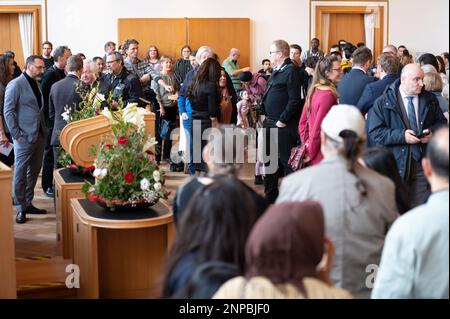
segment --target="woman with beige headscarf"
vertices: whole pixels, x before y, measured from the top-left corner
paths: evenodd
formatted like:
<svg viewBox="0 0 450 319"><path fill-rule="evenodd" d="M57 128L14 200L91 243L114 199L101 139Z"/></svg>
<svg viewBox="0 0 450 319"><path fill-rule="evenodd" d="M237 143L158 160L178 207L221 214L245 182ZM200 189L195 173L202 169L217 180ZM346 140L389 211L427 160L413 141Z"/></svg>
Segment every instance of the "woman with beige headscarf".
<svg viewBox="0 0 450 319"><path fill-rule="evenodd" d="M312 201L286 202L272 206L257 222L253 228L247 241L245 254L246 260L245 276L235 277L222 285L213 298L218 299L260 299L264 298L277 299L316 299L353 298L347 291L333 286L329 276L334 253L333 245L330 240L325 238L324 229L324 218L322 209L319 203Z"/></svg>

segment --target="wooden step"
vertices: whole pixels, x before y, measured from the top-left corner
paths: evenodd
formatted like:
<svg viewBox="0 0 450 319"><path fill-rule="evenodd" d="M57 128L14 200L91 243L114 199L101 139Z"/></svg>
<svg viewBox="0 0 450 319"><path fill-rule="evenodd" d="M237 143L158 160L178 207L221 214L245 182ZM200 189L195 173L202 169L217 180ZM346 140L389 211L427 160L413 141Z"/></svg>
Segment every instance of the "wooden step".
<svg viewBox="0 0 450 319"><path fill-rule="evenodd" d="M75 289L71 289L67 288L65 283L66 279L69 274L65 272L66 266L72 263L72 260L64 259L60 256L55 257L47 256L36 256L38 257L20 258L16 258L17 288L17 295L19 299L40 298L68 298L75 297L76 293Z"/></svg>

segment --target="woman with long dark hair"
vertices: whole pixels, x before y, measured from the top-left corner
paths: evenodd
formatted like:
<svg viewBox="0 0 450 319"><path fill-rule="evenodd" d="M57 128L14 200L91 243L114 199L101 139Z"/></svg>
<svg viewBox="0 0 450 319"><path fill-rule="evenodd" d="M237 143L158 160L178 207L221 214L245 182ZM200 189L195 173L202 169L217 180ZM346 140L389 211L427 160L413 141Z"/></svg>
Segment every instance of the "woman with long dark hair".
<svg viewBox="0 0 450 319"><path fill-rule="evenodd" d="M207 142L203 137L203 133L210 128L217 125L218 118L220 114L219 81L221 74L221 67L218 61L212 58L209 58L202 63L189 86L187 90L186 96L190 101L192 109L192 120L191 135L194 143L193 152L193 159L196 172L206 172L207 168L203 159L198 158ZM201 135L199 136L193 135L199 124ZM195 139L201 139L201 149L195 149L198 143Z"/></svg>
<svg viewBox="0 0 450 319"><path fill-rule="evenodd" d="M387 177L393 181L395 185L395 197L398 210L401 215L411 209L407 190L399 173L395 158L391 151L389 149L382 147L373 147L375 148L370 148L364 151L363 156L363 161L366 166L374 170L382 175Z"/></svg>
<svg viewBox="0 0 450 319"><path fill-rule="evenodd" d="M8 82L12 80L15 66L14 65L14 60L8 56L0 53L0 145L7 146L11 145L11 137L9 133L3 116L5 92ZM12 150L11 153L7 156L0 154L0 161L9 166L12 166L14 162L14 155Z"/></svg>
<svg viewBox="0 0 450 319"><path fill-rule="evenodd" d="M177 230L176 236L165 266L162 296L163 298L180 297L180 291L185 290L198 265L210 261L221 261L236 265L241 273L244 271L245 261L244 253L245 243L252 227L258 217L257 208L250 192L242 183L232 176L221 176L214 178L213 182L199 190L184 212Z"/></svg>
<svg viewBox="0 0 450 319"><path fill-rule="evenodd" d="M317 63L312 83L309 88L304 109L303 110L299 124L299 133L302 144L306 144L307 147L305 163L312 165L319 163L323 158L320 148L320 126L324 118L333 105L337 105L338 95L336 87L343 73L338 58L335 56L330 55L323 58Z"/></svg>

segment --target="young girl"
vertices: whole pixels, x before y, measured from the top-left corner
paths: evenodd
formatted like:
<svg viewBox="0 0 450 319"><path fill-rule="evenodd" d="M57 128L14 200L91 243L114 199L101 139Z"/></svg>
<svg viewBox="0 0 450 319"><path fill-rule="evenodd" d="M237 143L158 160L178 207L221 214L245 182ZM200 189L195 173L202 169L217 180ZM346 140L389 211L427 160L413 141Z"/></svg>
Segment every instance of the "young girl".
<svg viewBox="0 0 450 319"><path fill-rule="evenodd" d="M237 103L237 109L238 113L237 120L237 126L244 128L249 128L250 126L248 118L252 105L252 104L248 91L244 90L243 89L240 93L241 100Z"/></svg>

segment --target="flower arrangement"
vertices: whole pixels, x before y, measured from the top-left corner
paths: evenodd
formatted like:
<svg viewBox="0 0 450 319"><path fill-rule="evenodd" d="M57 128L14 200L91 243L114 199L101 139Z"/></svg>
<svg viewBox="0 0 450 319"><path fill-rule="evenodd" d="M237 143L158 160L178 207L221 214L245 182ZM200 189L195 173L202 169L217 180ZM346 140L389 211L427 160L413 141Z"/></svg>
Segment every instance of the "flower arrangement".
<svg viewBox="0 0 450 319"><path fill-rule="evenodd" d="M86 89L81 82L76 88L76 92L81 96L81 101L77 107L73 107L65 106L64 111L61 115L64 120L69 123L93 117L100 114L101 108L104 104L110 102L106 100L104 95L98 92L98 87L95 87L90 90ZM61 147L59 149L59 154L58 163L63 167L69 168L79 174L90 174L93 170L93 166L85 167L75 164L70 155Z"/></svg>
<svg viewBox="0 0 450 319"><path fill-rule="evenodd" d="M105 108L102 114L109 118L112 123L113 137L104 138L99 147L94 148L93 152L96 157L93 174L96 179L95 185L86 181L81 190L90 201L99 202L113 211L117 206L147 204L154 204L161 198L167 198L169 194L164 188L164 172L160 170L156 163L154 155L150 148L157 143L154 137L149 137L145 129L145 123L142 116L137 111L137 103L129 104L125 109L120 109L114 113Z"/></svg>

